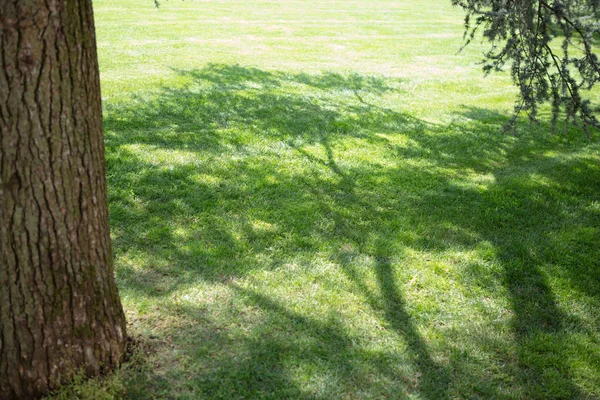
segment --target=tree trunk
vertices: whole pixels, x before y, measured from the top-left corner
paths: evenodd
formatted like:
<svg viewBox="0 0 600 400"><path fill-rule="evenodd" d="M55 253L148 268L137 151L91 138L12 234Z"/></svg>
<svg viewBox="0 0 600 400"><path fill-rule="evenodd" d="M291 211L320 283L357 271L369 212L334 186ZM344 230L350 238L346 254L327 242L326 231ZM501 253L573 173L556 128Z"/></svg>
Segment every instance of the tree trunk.
<svg viewBox="0 0 600 400"><path fill-rule="evenodd" d="M121 360L126 342L125 319L114 280L109 232L99 77L91 0L0 0L0 321L0 399L29 398L43 395L83 369L89 375L96 375L112 368Z"/></svg>

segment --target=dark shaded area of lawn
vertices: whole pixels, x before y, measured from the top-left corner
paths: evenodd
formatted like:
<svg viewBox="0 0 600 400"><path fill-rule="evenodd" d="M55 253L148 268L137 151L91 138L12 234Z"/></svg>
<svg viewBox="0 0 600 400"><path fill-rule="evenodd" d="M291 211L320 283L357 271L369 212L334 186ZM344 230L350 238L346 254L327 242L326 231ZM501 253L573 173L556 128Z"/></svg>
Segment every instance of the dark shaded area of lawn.
<svg viewBox="0 0 600 400"><path fill-rule="evenodd" d="M373 310L383 316L387 327L405 340L409 359L372 353L354 346L343 325L334 315L329 322L312 320L253 290L229 284L247 303L261 309L270 327L276 326L280 334L255 332L246 339L247 357L220 357L216 367L209 353L228 342L227 335L198 309L185 308L182 313L203 327L189 340L207 353L185 347L196 371L190 383L199 393L216 398L318 398L298 387L280 366L284 360L308 361L342 381L352 382L369 396L369 374L379 374L394 383L376 393L394 399L417 393L426 400L457 397L512 397L504 388L516 385L515 392L530 398L584 398L599 394L585 391L571 377L570 362L585 352L585 341L597 342L600 337L568 309L560 307L547 276L556 273L561 283L575 292L574 303L600 304L600 208L592 206L600 194L600 165L596 156L568 156L584 145L549 137L542 127L523 126L518 136L502 134L498 129L508 117L482 109L466 109L450 124L436 125L368 101L399 86L380 78L329 73L318 75L272 72L232 65L214 65L183 73L192 83L188 88L167 88L130 106L108 105L105 121L111 212L117 254L141 254L157 260L142 272L120 267L118 279L123 290L150 298L162 298L191 283L201 281L226 283L260 269L281 268L276 254L296 253L300 259L315 252L327 253ZM450 343L431 350L418 329L429 322L426 317L409 312L396 266L408 248L439 255L450 249L472 249L485 242L493 249L494 270L474 263L466 268L463 285L479 292L505 290L511 307L515 354L483 332L463 333L476 346L494 350L503 370L489 375L486 363ZM174 163L167 169L139 156L129 145L203 154L203 163ZM389 160L395 158L404 162L350 162L342 156L348 139L383 148ZM281 166L275 154L293 154L317 173L301 175ZM254 217L279 227L277 233L258 234L250 224ZM366 283L360 256L371 258L377 289ZM147 383L155 393L168 392L167 379L149 376ZM200 214L201 226L186 236L175 231ZM484 189L468 185L467 175L475 173L489 177ZM415 376L397 376L396 363L411 362ZM289 89L296 86L338 96L310 96ZM231 232L230 221L247 228L242 242ZM389 139L400 133L410 139L404 146ZM217 184L203 183L198 174L217 176ZM347 395L347 387L322 398ZM596 367L600 366L600 355L588 355ZM569 335L583 336L580 349ZM224 164L222 158L240 155ZM252 146L245 134L254 135ZM203 371L202 363L214 366ZM597 372L590 384L600 380Z"/></svg>

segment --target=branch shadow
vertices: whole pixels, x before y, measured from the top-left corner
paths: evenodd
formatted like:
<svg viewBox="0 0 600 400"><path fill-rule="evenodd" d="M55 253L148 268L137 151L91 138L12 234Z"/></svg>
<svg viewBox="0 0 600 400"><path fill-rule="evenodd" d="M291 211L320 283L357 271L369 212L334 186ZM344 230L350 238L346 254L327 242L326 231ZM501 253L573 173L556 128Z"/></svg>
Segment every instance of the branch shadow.
<svg viewBox="0 0 600 400"><path fill-rule="evenodd" d="M585 398L589 397L573 379L570 360L576 354L585 352L584 347L574 351L571 335L583 334L590 338L596 335L590 327L597 326L599 318L595 317L586 323L564 305L565 292L582 293L597 304L600 297L600 251L596 243L600 243L600 214L589 206L595 203L600 185L600 164L597 157L592 154L574 157L572 151L577 148L573 143L556 138L511 137L511 146L502 146L507 162L497 166L494 158L484 157L488 161L484 164L470 163L471 155L442 159L444 164L456 168L474 164L479 172L488 173L493 183L476 188L452 183L439 191L430 193L419 200L419 208L431 225L458 227L476 233L479 240L491 244L495 254L495 261L502 265L498 278L506 289L511 307L516 350L514 354L504 354L506 359L516 356L518 363L507 367L519 383L524 396L528 398ZM505 117L489 111L473 108L464 110L463 117L476 118L479 132L492 133L487 125L500 126ZM489 272L474 264L471 276L475 285L484 287L489 279ZM562 290L562 305L555 292L557 287ZM598 357L589 357L592 366L598 362ZM442 208L431 206L445 204Z"/></svg>

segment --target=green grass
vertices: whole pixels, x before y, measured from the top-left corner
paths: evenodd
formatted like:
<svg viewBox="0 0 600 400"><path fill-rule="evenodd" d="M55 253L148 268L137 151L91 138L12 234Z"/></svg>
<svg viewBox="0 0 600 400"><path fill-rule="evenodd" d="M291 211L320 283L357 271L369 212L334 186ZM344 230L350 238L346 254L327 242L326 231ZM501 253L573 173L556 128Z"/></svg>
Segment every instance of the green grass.
<svg viewBox="0 0 600 400"><path fill-rule="evenodd" d="M396 399L493 398L501 399L600 398L600 156L597 136L590 142L577 130L553 136L545 122L535 126L521 120L517 135L501 134L500 127L510 118L515 92L506 73L483 78L477 63L484 45L476 43L457 56L462 36L462 15L446 1L208 1L164 2L157 12L149 1L96 0L95 4L102 80L111 221L118 284L129 321L129 333L142 343L136 358L108 380L105 389L95 381L84 393L140 399L259 399Z"/></svg>

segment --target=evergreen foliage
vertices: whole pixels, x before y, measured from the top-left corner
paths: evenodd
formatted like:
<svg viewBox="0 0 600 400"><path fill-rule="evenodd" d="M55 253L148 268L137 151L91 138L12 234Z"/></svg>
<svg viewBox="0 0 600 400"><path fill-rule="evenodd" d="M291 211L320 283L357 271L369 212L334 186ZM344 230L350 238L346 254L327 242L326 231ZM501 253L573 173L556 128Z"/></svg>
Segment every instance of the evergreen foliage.
<svg viewBox="0 0 600 400"><path fill-rule="evenodd" d="M600 0L452 0L453 5L462 7L465 11L465 32L466 46L481 29L484 37L492 46L484 56L483 64L485 73L500 69L510 62L512 78L519 88L519 99L515 107L515 115L510 124L514 124L516 116L524 110L532 120L536 120L540 104L548 102L552 105L552 124L554 128L563 117L567 128L569 120L582 126L587 133L590 126L599 128L600 124L596 115L599 109L591 100L589 90L600 81L600 67L597 53L600 34Z"/></svg>

